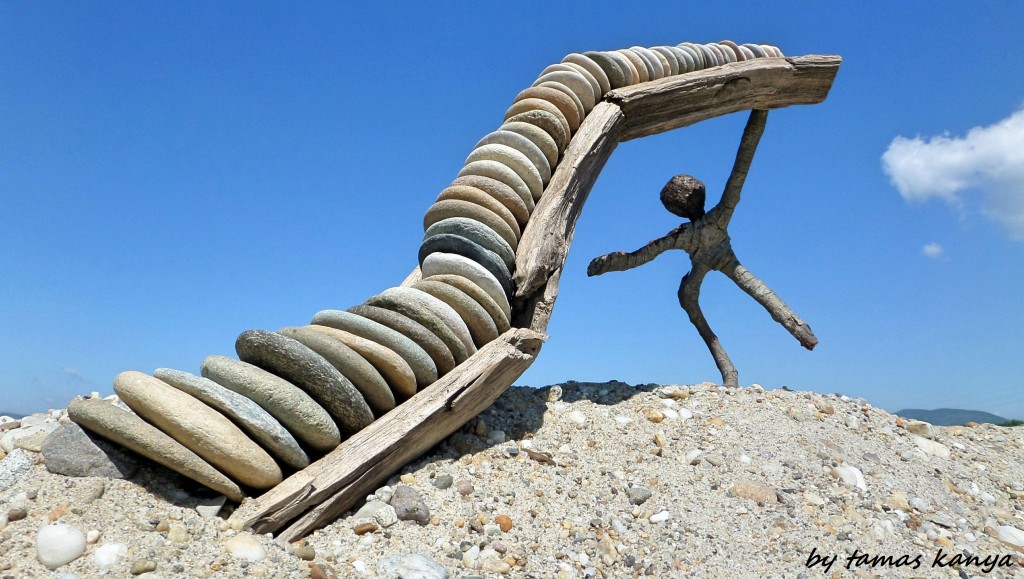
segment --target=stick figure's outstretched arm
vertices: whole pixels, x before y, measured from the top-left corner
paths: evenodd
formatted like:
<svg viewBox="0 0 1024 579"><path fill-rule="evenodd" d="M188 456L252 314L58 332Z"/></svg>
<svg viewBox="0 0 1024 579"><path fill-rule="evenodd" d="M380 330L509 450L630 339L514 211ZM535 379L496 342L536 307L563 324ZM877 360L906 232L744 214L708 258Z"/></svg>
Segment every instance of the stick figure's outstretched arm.
<svg viewBox="0 0 1024 579"><path fill-rule="evenodd" d="M677 249L689 250L692 243L693 223L684 223L664 236L650 242L643 247L632 252L619 251L603 255L592 260L587 269L587 275L591 277L614 271L624 271L638 267L647 263L666 251Z"/></svg>

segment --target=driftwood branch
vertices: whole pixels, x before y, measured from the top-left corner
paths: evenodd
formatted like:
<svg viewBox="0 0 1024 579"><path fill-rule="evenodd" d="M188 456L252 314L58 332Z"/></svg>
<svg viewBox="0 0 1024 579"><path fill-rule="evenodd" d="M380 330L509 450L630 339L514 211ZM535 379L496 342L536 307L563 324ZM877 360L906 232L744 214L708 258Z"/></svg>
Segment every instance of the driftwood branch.
<svg viewBox="0 0 1024 579"><path fill-rule="evenodd" d="M616 252L593 259L587 270L589 277L612 271L624 271L645 264L669 249L683 249L691 256L692 270L683 276L677 294L680 305L708 347L727 387L738 387L738 372L704 315L699 304L700 289L706 274L713 270L721 271L758 302L809 351L818 343L811 330L772 290L740 264L731 246L728 225L741 197L742 188L767 121L767 110L752 110L744 130L733 167L719 203L705 215L690 202L696 199L703 199L704 185L691 176L678 175L672 178L660 196L665 208L675 213L694 217L693 221L682 225L666 235L633 252Z"/></svg>
<svg viewBox="0 0 1024 579"><path fill-rule="evenodd" d="M513 328L484 347L457 368L346 441L334 451L256 499L244 502L231 517L258 532L274 532L286 540L296 540L351 508L395 472L485 409L527 369L539 352L558 292L558 283L583 205L601 170L619 142L692 124L710 118L747 109L773 109L798 104L814 104L823 101L842 60L836 56L789 58L763 58L687 74L612 91L588 115L572 139L520 239L517 252L515 278L517 290L513 311ZM402 284L408 285L420 278L416 268Z"/></svg>

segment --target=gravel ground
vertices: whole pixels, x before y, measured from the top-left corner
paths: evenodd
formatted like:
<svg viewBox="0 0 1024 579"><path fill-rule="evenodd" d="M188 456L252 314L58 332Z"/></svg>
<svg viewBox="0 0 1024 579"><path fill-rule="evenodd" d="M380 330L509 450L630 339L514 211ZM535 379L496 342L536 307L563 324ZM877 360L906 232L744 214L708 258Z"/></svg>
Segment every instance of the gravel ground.
<svg viewBox="0 0 1024 579"><path fill-rule="evenodd" d="M713 385L669 386L571 382L545 388L512 387L495 405L393 478L363 505L299 543L290 545L230 528L230 505L216 517L196 510L214 498L189 481L144 460L130 479L72 478L48 473L38 452L17 448L0 462L0 577L366 577L701 577L1024 577L1024 428L938 427L901 420L859 399L756 387L725 390ZM63 548L75 542L78 530L87 538L83 555L49 570L39 562L38 548ZM39 537L41 528L66 524L55 537Z"/></svg>

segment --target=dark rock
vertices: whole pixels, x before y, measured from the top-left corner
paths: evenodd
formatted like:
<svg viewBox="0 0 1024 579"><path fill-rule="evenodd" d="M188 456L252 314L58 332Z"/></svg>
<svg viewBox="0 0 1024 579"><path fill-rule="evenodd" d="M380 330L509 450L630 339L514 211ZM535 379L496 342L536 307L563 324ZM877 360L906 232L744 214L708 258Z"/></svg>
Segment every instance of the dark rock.
<svg viewBox="0 0 1024 579"><path fill-rule="evenodd" d="M662 190L660 196L663 206L670 212L678 216L694 221L702 217L705 212L706 189L704 183L690 175L677 175L672 177Z"/></svg>
<svg viewBox="0 0 1024 579"><path fill-rule="evenodd" d="M652 496L652 492L650 490L643 487L635 486L626 489L626 493L629 499L631 504L640 505L647 501Z"/></svg>
<svg viewBox="0 0 1024 579"><path fill-rule="evenodd" d="M395 490L390 503L391 506L395 511L399 520L407 520L415 521L421 524L427 524L430 520L430 513L428 508L417 491L410 487L405 485L398 485Z"/></svg>
<svg viewBox="0 0 1024 579"><path fill-rule="evenodd" d="M437 476L431 481L431 484L437 488L442 490L447 489L451 487L453 483L453 477L449 474L445 473Z"/></svg>
<svg viewBox="0 0 1024 579"><path fill-rule="evenodd" d="M48 435L43 442L41 450L46 468L51 473L75 477L101 477L122 479L132 477L138 469L138 461L122 449L94 435L90 435L77 424L71 423L62 425Z"/></svg>
<svg viewBox="0 0 1024 579"><path fill-rule="evenodd" d="M478 263L490 272L498 281L507 297L512 297L511 273L498 255L464 236L448 233L443 233L427 237L422 243L419 252L419 261L421 265L429 254L439 252L461 255Z"/></svg>

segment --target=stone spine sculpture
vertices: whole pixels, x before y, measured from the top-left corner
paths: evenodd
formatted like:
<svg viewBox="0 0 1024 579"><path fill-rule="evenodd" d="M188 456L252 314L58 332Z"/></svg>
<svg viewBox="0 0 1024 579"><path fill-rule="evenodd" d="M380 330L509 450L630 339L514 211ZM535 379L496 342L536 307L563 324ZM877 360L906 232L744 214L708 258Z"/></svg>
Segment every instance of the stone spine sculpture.
<svg viewBox="0 0 1024 579"><path fill-rule="evenodd" d="M518 242L575 132L606 93L618 88L741 61L784 56L775 46L726 42L574 53L544 69L533 84L515 97L501 125L478 142L455 179L439 195L424 217L425 236L418 252L419 268L402 286L388 289L350 309L318 311L307 326L242 332L235 343L238 359L211 355L201 362L200 375L159 368L151 375L126 371L115 378L114 389L128 409L101 400L75 399L69 405L69 417L84 428L154 460L235 500L278 484L286 472L298 470L445 375L515 324L514 280Z"/></svg>

